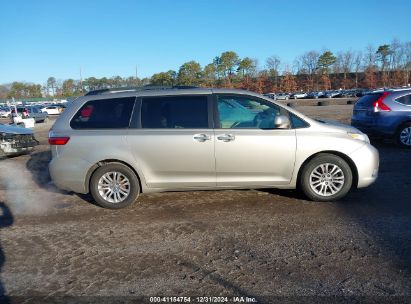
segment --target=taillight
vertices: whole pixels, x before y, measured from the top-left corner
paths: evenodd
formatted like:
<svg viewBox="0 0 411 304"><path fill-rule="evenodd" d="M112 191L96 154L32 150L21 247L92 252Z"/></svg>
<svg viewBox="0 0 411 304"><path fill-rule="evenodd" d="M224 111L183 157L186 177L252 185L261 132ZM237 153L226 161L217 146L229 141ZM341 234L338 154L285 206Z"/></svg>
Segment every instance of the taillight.
<svg viewBox="0 0 411 304"><path fill-rule="evenodd" d="M70 137L49 137L48 140L49 144L52 145L63 145L67 144L68 140L69 142Z"/></svg>
<svg viewBox="0 0 411 304"><path fill-rule="evenodd" d="M387 92L384 92L376 101L375 100L373 104L374 110L374 112L387 111L391 111L390 107L389 107L382 101L391 93Z"/></svg>

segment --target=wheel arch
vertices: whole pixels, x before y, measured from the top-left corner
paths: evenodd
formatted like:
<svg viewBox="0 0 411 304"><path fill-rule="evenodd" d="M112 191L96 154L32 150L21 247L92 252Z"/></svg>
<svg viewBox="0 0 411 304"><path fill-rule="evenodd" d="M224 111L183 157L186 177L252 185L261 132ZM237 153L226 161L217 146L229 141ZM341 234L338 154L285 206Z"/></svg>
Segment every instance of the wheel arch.
<svg viewBox="0 0 411 304"><path fill-rule="evenodd" d="M395 133L396 134L400 131L402 127L408 124L411 124L411 118L407 119L403 121L402 121L397 125Z"/></svg>
<svg viewBox="0 0 411 304"><path fill-rule="evenodd" d="M319 155L324 154L331 154L340 157L345 161L346 161L352 171L353 177L352 187L357 187L358 183L358 171L356 166L353 160L347 155L341 152L332 150L325 150L316 153L310 156L303 162L299 168L299 170L297 176L297 188L300 187L301 175L304 167L313 159Z"/></svg>
<svg viewBox="0 0 411 304"><path fill-rule="evenodd" d="M126 162L121 160L115 159L105 159L96 163L92 166L91 166L86 175L85 184L86 193L90 193L90 184L91 178L94 172L100 167L105 164L112 163L119 163L124 165L130 168L135 174L138 180L140 189L140 193L144 193L143 192L142 182L139 174L135 168L133 166Z"/></svg>

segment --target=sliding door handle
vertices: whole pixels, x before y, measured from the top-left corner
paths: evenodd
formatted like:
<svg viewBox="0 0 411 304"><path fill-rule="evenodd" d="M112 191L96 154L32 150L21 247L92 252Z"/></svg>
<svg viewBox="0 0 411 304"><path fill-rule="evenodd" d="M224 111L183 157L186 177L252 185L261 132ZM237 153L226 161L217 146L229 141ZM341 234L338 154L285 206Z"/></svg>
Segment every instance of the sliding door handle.
<svg viewBox="0 0 411 304"><path fill-rule="evenodd" d="M231 134L224 134L217 136L217 139L223 141L223 142L227 142L234 141L235 140L235 136Z"/></svg>
<svg viewBox="0 0 411 304"><path fill-rule="evenodd" d="M205 134L195 134L193 137L193 139L200 142L204 142L211 139L211 137L209 135Z"/></svg>

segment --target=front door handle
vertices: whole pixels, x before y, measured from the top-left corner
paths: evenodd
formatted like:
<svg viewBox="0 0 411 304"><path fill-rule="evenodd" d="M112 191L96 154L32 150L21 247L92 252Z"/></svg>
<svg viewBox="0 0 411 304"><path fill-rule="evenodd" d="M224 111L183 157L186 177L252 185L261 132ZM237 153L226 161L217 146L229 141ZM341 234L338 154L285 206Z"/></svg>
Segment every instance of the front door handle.
<svg viewBox="0 0 411 304"><path fill-rule="evenodd" d="M212 138L209 135L205 134L195 134L193 137L194 140L201 142L206 142L204 141L209 140Z"/></svg>
<svg viewBox="0 0 411 304"><path fill-rule="evenodd" d="M216 139L226 142L234 141L235 140L235 136L231 134L223 134L216 137L218 138Z"/></svg>

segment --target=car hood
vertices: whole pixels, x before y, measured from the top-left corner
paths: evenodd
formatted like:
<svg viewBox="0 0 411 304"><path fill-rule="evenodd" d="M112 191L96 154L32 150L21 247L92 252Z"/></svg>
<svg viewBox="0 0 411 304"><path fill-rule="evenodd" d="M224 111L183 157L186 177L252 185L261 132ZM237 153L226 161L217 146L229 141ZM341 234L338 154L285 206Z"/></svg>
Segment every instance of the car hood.
<svg viewBox="0 0 411 304"><path fill-rule="evenodd" d="M33 131L29 129L21 127L12 126L10 125L6 125L0 124L0 133L18 134L33 134Z"/></svg>
<svg viewBox="0 0 411 304"><path fill-rule="evenodd" d="M332 129L336 131L346 132L363 133L354 127L337 121L336 121L324 119L319 119L315 121L324 126L327 126L327 128L331 127Z"/></svg>

